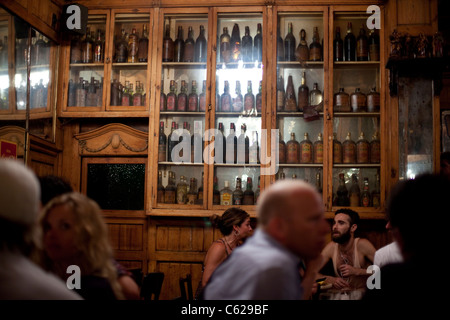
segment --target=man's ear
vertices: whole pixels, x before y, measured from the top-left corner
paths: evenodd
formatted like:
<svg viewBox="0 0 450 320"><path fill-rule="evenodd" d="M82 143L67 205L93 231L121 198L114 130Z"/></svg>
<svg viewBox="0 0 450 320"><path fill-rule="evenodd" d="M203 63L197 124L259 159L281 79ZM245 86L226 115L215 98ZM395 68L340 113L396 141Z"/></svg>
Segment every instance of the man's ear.
<svg viewBox="0 0 450 320"><path fill-rule="evenodd" d="M358 226L356 225L358 224L353 224L350 229L350 231L354 233L356 230Z"/></svg>

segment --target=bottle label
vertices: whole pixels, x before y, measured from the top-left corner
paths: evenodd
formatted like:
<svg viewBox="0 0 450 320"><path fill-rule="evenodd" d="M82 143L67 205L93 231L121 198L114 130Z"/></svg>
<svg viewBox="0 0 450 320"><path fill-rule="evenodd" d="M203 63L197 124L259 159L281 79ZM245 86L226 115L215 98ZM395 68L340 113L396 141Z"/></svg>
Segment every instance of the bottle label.
<svg viewBox="0 0 450 320"><path fill-rule="evenodd" d="M179 188L176 193L176 196L177 204L185 204L187 199L187 195L186 190L185 188Z"/></svg>
<svg viewBox="0 0 450 320"><path fill-rule="evenodd" d="M124 106L130 106L130 96L128 94L124 94L123 96L122 94L122 101L121 105Z"/></svg>
<svg viewBox="0 0 450 320"><path fill-rule="evenodd" d="M311 145L308 143L303 143L301 146L301 163L312 163L312 154Z"/></svg>
<svg viewBox="0 0 450 320"><path fill-rule="evenodd" d="M201 96L200 94L199 101L199 111L203 112L206 111L206 95L202 94Z"/></svg>
<svg viewBox="0 0 450 320"><path fill-rule="evenodd" d="M321 51L320 47L314 47L310 49L309 55L309 59L312 61L320 61L322 60Z"/></svg>
<svg viewBox="0 0 450 320"><path fill-rule="evenodd" d="M369 161L369 144L366 142L361 142L357 144L357 154L356 152L357 163L368 163Z"/></svg>
<svg viewBox="0 0 450 320"><path fill-rule="evenodd" d="M224 193L220 195L220 204L223 205L232 205L232 194L230 193Z"/></svg>
<svg viewBox="0 0 450 320"><path fill-rule="evenodd" d="M380 142L378 141L372 141L370 144L370 157L371 163L380 163Z"/></svg>
<svg viewBox="0 0 450 320"><path fill-rule="evenodd" d="M197 111L197 101L198 101L195 97L191 97L189 100L189 103L188 110L193 112Z"/></svg>
<svg viewBox="0 0 450 320"><path fill-rule="evenodd" d="M299 150L298 145L297 145L293 143L287 145L286 160L286 161L288 164L299 163Z"/></svg>
<svg viewBox="0 0 450 320"><path fill-rule="evenodd" d="M242 205L242 198L234 197L233 198L233 205Z"/></svg>
<svg viewBox="0 0 450 320"><path fill-rule="evenodd" d="M342 146L338 143L334 142L333 145L333 162L336 163L342 163Z"/></svg>
<svg viewBox="0 0 450 320"><path fill-rule="evenodd" d="M253 100L252 96L247 96L247 94L244 100L244 110L247 111L251 111L253 109L254 105L254 98Z"/></svg>
<svg viewBox="0 0 450 320"><path fill-rule="evenodd" d="M166 190L164 193L164 203L173 204L175 203L176 195L175 191L171 190Z"/></svg>
<svg viewBox="0 0 450 320"><path fill-rule="evenodd" d="M323 163L323 143L317 143L316 145L315 143L314 154L314 163Z"/></svg>
<svg viewBox="0 0 450 320"><path fill-rule="evenodd" d="M243 205L253 205L254 203L254 196L251 194L247 194L249 195L244 194L243 203Z"/></svg>
<svg viewBox="0 0 450 320"><path fill-rule="evenodd" d="M167 111L175 111L175 97L173 96L168 96L167 99Z"/></svg>
<svg viewBox="0 0 450 320"><path fill-rule="evenodd" d="M178 101L177 110L180 111L186 111L186 97L183 95L179 95L178 97Z"/></svg>
<svg viewBox="0 0 450 320"><path fill-rule="evenodd" d="M343 163L355 163L356 157L356 149L354 144L347 144L343 146Z"/></svg>
<svg viewBox="0 0 450 320"><path fill-rule="evenodd" d="M133 106L141 106L142 104L142 95L136 94L133 97Z"/></svg>

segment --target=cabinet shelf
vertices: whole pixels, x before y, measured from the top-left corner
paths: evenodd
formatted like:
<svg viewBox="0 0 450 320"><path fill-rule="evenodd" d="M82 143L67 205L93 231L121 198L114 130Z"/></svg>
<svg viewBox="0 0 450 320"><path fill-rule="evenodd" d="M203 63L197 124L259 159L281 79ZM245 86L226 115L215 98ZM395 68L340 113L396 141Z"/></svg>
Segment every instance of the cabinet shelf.
<svg viewBox="0 0 450 320"><path fill-rule="evenodd" d="M278 61L277 63L278 67L293 68L323 68L324 61L307 61L302 63L298 61Z"/></svg>
<svg viewBox="0 0 450 320"><path fill-rule="evenodd" d="M334 115L336 117L380 117L380 112L334 112L333 116Z"/></svg>
<svg viewBox="0 0 450 320"><path fill-rule="evenodd" d="M70 66L72 68L78 68L93 67L91 68L99 67L103 67L104 65L104 63L71 63Z"/></svg>
<svg viewBox="0 0 450 320"><path fill-rule="evenodd" d="M204 67L206 68L207 63L203 62L163 62L162 65L164 67Z"/></svg>
<svg viewBox="0 0 450 320"><path fill-rule="evenodd" d="M243 111L241 112L220 112L222 111L215 112L215 115L218 116L223 117L228 116L235 117L239 116L248 117L260 117L261 115L261 113L255 113L254 109L252 114L251 112L250 114Z"/></svg>
<svg viewBox="0 0 450 320"><path fill-rule="evenodd" d="M356 168L354 167L361 168L380 168L381 164L377 163L378 164L362 164L354 163L352 164L333 164L333 168Z"/></svg>
<svg viewBox="0 0 450 320"><path fill-rule="evenodd" d="M203 163L198 163L188 162L178 163L166 161L160 161L162 162L158 162L158 165L171 166L202 166L205 164Z"/></svg>
<svg viewBox="0 0 450 320"><path fill-rule="evenodd" d="M288 117L302 117L304 116L304 112L286 112L282 111L284 112L277 112L277 116ZM319 114L322 118L323 115L323 112L319 112Z"/></svg>
<svg viewBox="0 0 450 320"><path fill-rule="evenodd" d="M113 63L112 66L115 67L125 67L129 68L134 67L147 67L148 63L146 62L139 62L131 63L126 62L122 63Z"/></svg>
<svg viewBox="0 0 450 320"><path fill-rule="evenodd" d="M299 168L303 167L304 169L305 167L307 168L311 167L316 168L322 168L323 166L323 164L319 163L309 163L307 164L280 164L277 166L282 167Z"/></svg>
<svg viewBox="0 0 450 320"><path fill-rule="evenodd" d="M250 163L252 164L246 163L247 164L241 163L232 164L224 163L214 163L214 166L219 167L260 167L260 164L258 163Z"/></svg>
<svg viewBox="0 0 450 320"><path fill-rule="evenodd" d="M222 62L218 62L216 68L218 69L217 70L230 68L231 69L241 68L250 69L254 68L255 69L261 69L263 66L261 62L245 62L239 61L241 62L232 62L226 63Z"/></svg>
<svg viewBox="0 0 450 320"><path fill-rule="evenodd" d="M200 112L194 111L196 112L188 111L164 111L160 112L160 115L171 116L195 116L202 117L204 116L204 112Z"/></svg>

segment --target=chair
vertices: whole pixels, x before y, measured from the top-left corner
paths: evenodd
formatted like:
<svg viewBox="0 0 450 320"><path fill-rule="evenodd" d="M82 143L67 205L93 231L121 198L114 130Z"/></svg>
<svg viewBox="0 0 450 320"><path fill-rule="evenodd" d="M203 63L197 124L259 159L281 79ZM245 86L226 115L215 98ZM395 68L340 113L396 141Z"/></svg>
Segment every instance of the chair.
<svg viewBox="0 0 450 320"><path fill-rule="evenodd" d="M159 300L159 297L161 290L164 278L164 273L162 272L152 272L144 276L140 293L141 298L145 300Z"/></svg>
<svg viewBox="0 0 450 320"><path fill-rule="evenodd" d="M191 275L189 274L187 274L185 278L180 278L179 282L180 286L181 296L180 300L193 300L193 293Z"/></svg>

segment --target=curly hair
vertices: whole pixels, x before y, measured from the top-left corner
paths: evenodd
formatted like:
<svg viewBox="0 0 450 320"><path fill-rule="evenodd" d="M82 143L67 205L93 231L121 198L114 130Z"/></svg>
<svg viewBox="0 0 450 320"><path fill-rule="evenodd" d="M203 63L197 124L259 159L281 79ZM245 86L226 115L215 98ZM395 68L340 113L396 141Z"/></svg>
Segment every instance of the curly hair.
<svg viewBox="0 0 450 320"><path fill-rule="evenodd" d="M231 234L234 225L240 226L246 219L251 216L245 211L237 207L233 207L228 209L220 216L216 214L212 215L210 219L215 226L218 227L221 232L224 236Z"/></svg>

